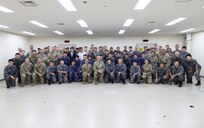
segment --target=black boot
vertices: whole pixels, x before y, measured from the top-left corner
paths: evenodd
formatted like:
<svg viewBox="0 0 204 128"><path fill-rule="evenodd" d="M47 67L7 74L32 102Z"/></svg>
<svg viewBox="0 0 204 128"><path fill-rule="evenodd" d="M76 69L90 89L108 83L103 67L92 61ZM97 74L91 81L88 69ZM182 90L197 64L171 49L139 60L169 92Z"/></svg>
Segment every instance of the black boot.
<svg viewBox="0 0 204 128"><path fill-rule="evenodd" d="M51 83L51 80L48 80L48 85L51 85L52 81Z"/></svg>
<svg viewBox="0 0 204 128"><path fill-rule="evenodd" d="M114 84L114 80L111 80L112 84Z"/></svg>
<svg viewBox="0 0 204 128"><path fill-rule="evenodd" d="M201 84L201 82L200 81L196 81L198 82L194 85L196 86L200 86Z"/></svg>
<svg viewBox="0 0 204 128"><path fill-rule="evenodd" d="M7 89L11 88L9 87L11 86L7 85Z"/></svg>
<svg viewBox="0 0 204 128"><path fill-rule="evenodd" d="M178 84L178 87L182 87L182 82L178 82L179 86Z"/></svg>
<svg viewBox="0 0 204 128"><path fill-rule="evenodd" d="M193 83L192 79L188 79L187 82L187 83L192 84Z"/></svg>
<svg viewBox="0 0 204 128"><path fill-rule="evenodd" d="M124 85L125 84L126 84L125 80L122 80Z"/></svg>

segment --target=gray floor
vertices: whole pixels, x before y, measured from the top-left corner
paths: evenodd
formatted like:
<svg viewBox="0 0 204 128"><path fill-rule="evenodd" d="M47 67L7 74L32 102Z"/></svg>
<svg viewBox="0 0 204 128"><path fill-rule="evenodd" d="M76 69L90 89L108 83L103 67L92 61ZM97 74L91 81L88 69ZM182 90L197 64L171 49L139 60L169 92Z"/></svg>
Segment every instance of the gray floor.
<svg viewBox="0 0 204 128"><path fill-rule="evenodd" d="M128 85L116 84L101 84L97 86L93 85L83 85L80 83L76 83L60 85L50 85L52 86L44 85L33 87L29 86L22 88L18 88L18 87L7 90L4 82L0 82L0 128L204 128L204 86L198 87L186 84L181 89L173 85L148 85L144 84L138 85L126 84Z"/></svg>

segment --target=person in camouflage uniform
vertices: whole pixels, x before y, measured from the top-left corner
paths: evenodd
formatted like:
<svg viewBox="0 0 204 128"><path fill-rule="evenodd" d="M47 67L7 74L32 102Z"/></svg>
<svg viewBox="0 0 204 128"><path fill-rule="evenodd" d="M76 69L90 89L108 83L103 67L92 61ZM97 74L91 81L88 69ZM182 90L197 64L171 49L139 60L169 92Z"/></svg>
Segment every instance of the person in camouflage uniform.
<svg viewBox="0 0 204 128"><path fill-rule="evenodd" d="M104 73L105 69L105 65L103 61L102 60L102 56L97 56L96 62L95 60L93 67L94 73L94 79L95 85L97 85L99 81L100 84L103 80Z"/></svg>
<svg viewBox="0 0 204 128"><path fill-rule="evenodd" d="M55 63L53 64L56 64L55 60L52 56L51 53L48 52L46 57L44 61L46 65L46 66L50 66L49 65L51 61Z"/></svg>
<svg viewBox="0 0 204 128"><path fill-rule="evenodd" d="M40 58L44 61L46 57L46 54L44 54L43 49L39 48L38 49L38 54L35 56L38 58Z"/></svg>
<svg viewBox="0 0 204 128"><path fill-rule="evenodd" d="M20 70L21 74L22 85L20 86L24 87L24 85L27 85L31 83L32 81L31 80L33 76L33 64L29 62L29 61L28 57L26 60L25 58L25 61L21 66Z"/></svg>
<svg viewBox="0 0 204 128"><path fill-rule="evenodd" d="M86 59L84 64L82 66L82 72L83 80L83 84L84 84L88 83L86 82L91 83L92 81L91 75L92 71L92 65L90 64L88 59Z"/></svg>
<svg viewBox="0 0 204 128"><path fill-rule="evenodd" d="M166 64L166 67L169 67L171 63L170 57L169 56L166 52L165 49L162 49L161 53L158 55L158 62L161 63L162 62Z"/></svg>
<svg viewBox="0 0 204 128"><path fill-rule="evenodd" d="M18 73L16 66L14 64L13 59L9 59L8 62L9 63L4 69L4 79L6 83L7 87L8 88L17 86L16 85L16 80Z"/></svg>
<svg viewBox="0 0 204 128"><path fill-rule="evenodd" d="M46 78L48 81L48 85L51 85L52 83L56 83L57 79L56 80L57 73L57 69L53 61L51 61L50 60L49 65L46 70Z"/></svg>
<svg viewBox="0 0 204 128"><path fill-rule="evenodd" d="M155 79L156 76L156 69L158 66L158 57L156 55L155 51L152 51L149 56L149 59L150 63L152 66L153 73L152 74L154 81L156 78Z"/></svg>
<svg viewBox="0 0 204 128"><path fill-rule="evenodd" d="M38 57L37 62L34 66L34 70L33 81L33 85L36 85L37 83L37 82L41 84L45 83L44 82L46 70L46 66L45 63L44 63L42 58L39 58Z"/></svg>
<svg viewBox="0 0 204 128"><path fill-rule="evenodd" d="M36 57L37 54L35 50L33 50L33 51L29 57L29 61L34 65L36 64L37 60L37 55Z"/></svg>
<svg viewBox="0 0 204 128"><path fill-rule="evenodd" d="M145 63L142 67L142 77L145 83L146 81L148 84L152 84L152 65L148 63L150 62L147 60L145 60Z"/></svg>

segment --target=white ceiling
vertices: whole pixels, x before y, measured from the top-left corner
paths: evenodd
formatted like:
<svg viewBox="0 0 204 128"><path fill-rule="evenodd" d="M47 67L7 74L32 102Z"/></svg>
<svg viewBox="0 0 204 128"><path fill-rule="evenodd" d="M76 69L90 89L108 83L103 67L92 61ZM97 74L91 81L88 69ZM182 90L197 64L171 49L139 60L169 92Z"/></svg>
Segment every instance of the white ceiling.
<svg viewBox="0 0 204 128"><path fill-rule="evenodd" d="M204 9L201 7L204 6L204 0L192 0L189 2L181 3L176 2L176 0L153 0L145 10L133 10L134 7L138 0L87 0L87 4L83 4L83 0L72 0L73 3L78 10L77 12L68 12L55 0L32 0L39 5L36 7L26 7L20 4L18 0L1 0L0 5L4 6L16 12L13 13L6 13L0 12L0 18L1 16L0 24L5 25L10 27L10 29L4 29L0 28L1 30L19 34L22 34L21 31L27 31L32 32L36 34L36 36L52 36L57 35L52 31L58 30L66 34L64 35L78 36L82 36L87 35L86 30L91 29L94 33L94 35L101 36L109 36L118 35L119 29L125 29L126 31L124 35L148 35L151 30L158 29L162 30L154 35L160 35L179 34L180 31L191 28L196 28L195 32L199 31L204 30ZM184 17L188 19L184 21L172 26L165 26L165 24L179 17ZM48 26L50 28L40 28L29 23L32 19L40 22ZM122 27L126 19L130 18L136 19L129 28ZM81 19L85 20L89 27L87 28L81 28L80 25L75 21ZM149 21L155 21L156 23L152 24L146 23ZM64 23L65 25L60 27L57 23Z"/></svg>

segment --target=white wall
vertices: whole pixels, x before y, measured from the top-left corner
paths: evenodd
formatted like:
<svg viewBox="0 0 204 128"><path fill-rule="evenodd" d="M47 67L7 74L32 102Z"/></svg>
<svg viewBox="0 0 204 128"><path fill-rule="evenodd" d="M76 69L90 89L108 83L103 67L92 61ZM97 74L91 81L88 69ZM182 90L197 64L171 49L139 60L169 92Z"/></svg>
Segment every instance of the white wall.
<svg viewBox="0 0 204 128"><path fill-rule="evenodd" d="M204 49L204 32L200 32L198 33L194 33L192 36L192 40L190 45L189 43L189 47L191 47L191 53L193 57L194 58L200 63L203 69L202 68L201 75L204 76L204 60L203 53L202 53Z"/></svg>
<svg viewBox="0 0 204 128"><path fill-rule="evenodd" d="M142 43L142 40L145 39L149 39L149 42L152 43L156 43L159 45L164 46L167 44L168 44L174 49L175 44L177 43L181 45L182 47L183 43L184 37L183 35L171 35L169 36L152 36L144 37L128 36L124 36L106 37L95 37L91 36L85 37L32 37L30 43L31 45L32 43L35 47L35 49L39 47L42 48L43 48L46 46L52 46L64 43L64 40L70 40L70 43L75 44L78 46L87 46L89 47L92 43L96 45L94 46L102 46L106 45L109 47L111 46L115 48L118 46L122 49L124 45L128 46L130 45L134 47L135 45L135 43Z"/></svg>
<svg viewBox="0 0 204 128"><path fill-rule="evenodd" d="M18 47L20 47L25 50L27 50L28 49L29 39L30 41L29 37L26 37L13 34L0 31L0 42L1 46L0 53L1 57L0 66L0 79L3 79L4 76L3 75L4 68L8 63L8 59L12 58L14 57L16 52L17 52Z"/></svg>

